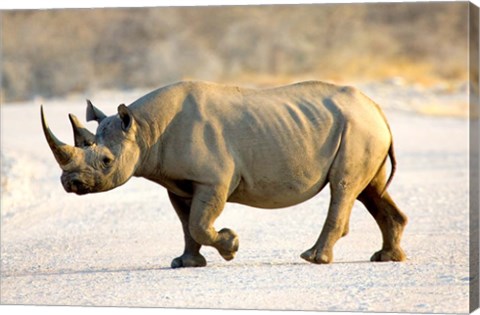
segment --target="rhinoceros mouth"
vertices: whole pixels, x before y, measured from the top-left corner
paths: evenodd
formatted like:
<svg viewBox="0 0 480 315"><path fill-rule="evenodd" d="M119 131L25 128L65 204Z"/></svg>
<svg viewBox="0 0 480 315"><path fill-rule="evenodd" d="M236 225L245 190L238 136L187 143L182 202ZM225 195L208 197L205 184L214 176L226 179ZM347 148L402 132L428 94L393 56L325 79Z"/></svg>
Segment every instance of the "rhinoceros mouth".
<svg viewBox="0 0 480 315"><path fill-rule="evenodd" d="M65 189L68 193L75 193L78 195L82 195L86 194L90 192L90 190L85 184L78 180L73 179L75 180L67 181L63 181L63 185Z"/></svg>
<svg viewBox="0 0 480 315"><path fill-rule="evenodd" d="M78 178L77 176L73 176L70 174L63 174L61 177L61 181L64 188L66 192L70 193L74 193L78 195L84 195L92 192L92 188L86 183Z"/></svg>
<svg viewBox="0 0 480 315"><path fill-rule="evenodd" d="M85 195L89 193L89 191L85 190L77 190L79 191L75 191L74 193L81 196L81 195Z"/></svg>

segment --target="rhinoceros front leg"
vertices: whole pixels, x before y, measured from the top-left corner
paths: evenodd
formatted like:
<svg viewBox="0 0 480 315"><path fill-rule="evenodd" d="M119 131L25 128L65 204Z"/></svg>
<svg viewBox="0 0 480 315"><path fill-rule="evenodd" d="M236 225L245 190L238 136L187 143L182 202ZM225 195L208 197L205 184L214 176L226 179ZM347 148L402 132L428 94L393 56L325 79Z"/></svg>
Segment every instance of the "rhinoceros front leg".
<svg viewBox="0 0 480 315"><path fill-rule="evenodd" d="M217 232L213 226L215 221L221 213L225 205L226 201L227 189L220 187L214 187L203 185L199 185L195 187L191 208L189 222L189 230L194 240L200 244L211 246L217 249L221 256L228 261L233 259L239 247L239 243L238 238L235 232L229 229L225 228Z"/></svg>
<svg viewBox="0 0 480 315"><path fill-rule="evenodd" d="M171 268L190 267L201 267L206 266L206 260L200 253L201 244L197 243L190 234L189 229L189 220L190 214L191 200L182 198L175 195L169 192L169 197L172 204L181 222L184 234L185 246L184 253L180 256L174 259L171 264Z"/></svg>

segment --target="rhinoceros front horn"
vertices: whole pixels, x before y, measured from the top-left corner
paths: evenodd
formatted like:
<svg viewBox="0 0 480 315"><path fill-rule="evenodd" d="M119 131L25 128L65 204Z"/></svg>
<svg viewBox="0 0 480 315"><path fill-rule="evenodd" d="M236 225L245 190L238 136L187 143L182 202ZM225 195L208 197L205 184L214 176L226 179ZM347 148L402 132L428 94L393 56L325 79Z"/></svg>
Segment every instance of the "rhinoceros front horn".
<svg viewBox="0 0 480 315"><path fill-rule="evenodd" d="M55 158L60 165L61 166L66 165L70 161L73 154L75 148L64 143L59 140L53 134L49 128L44 115L43 106L41 106L41 117L43 130L48 143L53 153Z"/></svg>

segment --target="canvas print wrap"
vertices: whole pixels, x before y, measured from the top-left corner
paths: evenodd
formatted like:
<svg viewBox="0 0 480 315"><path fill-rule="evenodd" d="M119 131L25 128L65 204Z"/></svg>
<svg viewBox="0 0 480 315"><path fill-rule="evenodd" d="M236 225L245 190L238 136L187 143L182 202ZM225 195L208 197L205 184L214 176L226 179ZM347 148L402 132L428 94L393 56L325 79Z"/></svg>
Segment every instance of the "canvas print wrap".
<svg viewBox="0 0 480 315"><path fill-rule="evenodd" d="M469 2L378 3L70 9L1 11L1 303L11 305L52 305L375 312L468 313L478 308L478 158L479 154L478 7Z"/></svg>

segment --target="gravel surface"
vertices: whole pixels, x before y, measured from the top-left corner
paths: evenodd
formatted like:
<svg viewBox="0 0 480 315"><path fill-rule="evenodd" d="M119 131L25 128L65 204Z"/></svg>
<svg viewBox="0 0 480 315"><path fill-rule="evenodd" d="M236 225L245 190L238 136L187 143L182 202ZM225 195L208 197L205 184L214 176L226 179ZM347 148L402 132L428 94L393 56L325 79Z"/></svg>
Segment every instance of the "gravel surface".
<svg viewBox="0 0 480 315"><path fill-rule="evenodd" d="M2 178L1 207L1 304L125 306L249 309L440 313L468 313L470 277L469 273L468 192L468 120L458 117L424 115L395 105L400 99L388 101L389 96L370 86L367 90L372 98L382 100L394 134L398 163L397 173L389 191L410 219L402 243L409 260L403 263L370 263L369 257L381 247L381 235L375 222L360 203L355 204L351 220L350 234L338 242L335 248L335 262L330 265L311 265L298 256L313 244L317 238L325 219L329 196L328 188L310 201L297 206L279 210L261 210L229 203L216 224L217 229L229 226L240 235L240 250L232 262L224 261L213 248L201 249L208 262L207 268L170 270L171 259L182 253L183 238L180 223L169 203L165 189L143 179L134 178L123 186L109 192L80 197L65 193L59 181L60 171L43 137L39 116L40 101L22 104L9 104L1 106L1 174ZM67 115L70 111L83 119L85 106L81 96L67 99L45 101L45 110L50 126L59 138L69 143L73 142ZM108 113L113 113L118 103L132 101L143 94L133 92L129 94L102 94L91 101ZM96 125L89 122L88 127L93 131ZM402 96L408 106L408 93ZM440 93L437 100L446 101Z"/></svg>

